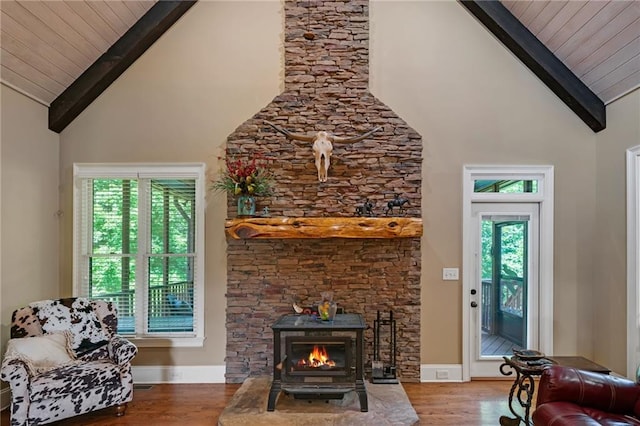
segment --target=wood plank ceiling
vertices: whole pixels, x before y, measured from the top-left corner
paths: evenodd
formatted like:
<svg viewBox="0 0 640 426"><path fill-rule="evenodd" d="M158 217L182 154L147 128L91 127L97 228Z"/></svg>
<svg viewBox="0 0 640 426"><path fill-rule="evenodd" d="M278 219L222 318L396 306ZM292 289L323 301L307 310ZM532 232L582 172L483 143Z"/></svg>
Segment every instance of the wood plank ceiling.
<svg viewBox="0 0 640 426"><path fill-rule="evenodd" d="M603 101L607 104L640 86L640 1L620 0L616 1L589 0L585 1L503 0L503 5L585 84Z"/></svg>
<svg viewBox="0 0 640 426"><path fill-rule="evenodd" d="M1 30L0 81L45 105L49 106L154 5L157 0L1 0L0 5L0 20ZM640 86L640 0L551 0L523 0L505 1L501 2L512 13L606 104Z"/></svg>
<svg viewBox="0 0 640 426"><path fill-rule="evenodd" d="M155 1L108 0L104 1L39 1L27 1L1 0L0 5L1 43L1 64L0 75L2 82L48 106L153 6Z"/></svg>

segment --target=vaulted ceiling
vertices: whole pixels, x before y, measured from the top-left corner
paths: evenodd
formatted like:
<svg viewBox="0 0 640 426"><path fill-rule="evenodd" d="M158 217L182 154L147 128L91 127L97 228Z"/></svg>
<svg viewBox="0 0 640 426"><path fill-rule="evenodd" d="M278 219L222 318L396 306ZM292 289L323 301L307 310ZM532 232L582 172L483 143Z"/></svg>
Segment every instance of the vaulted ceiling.
<svg viewBox="0 0 640 426"><path fill-rule="evenodd" d="M86 105L70 105L83 96L87 105L176 20L188 9L193 2L163 1L156 5L156 0L61 0L1 0L0 5L1 38L0 77L1 82L51 108L65 106L61 114L67 114L58 124L49 127L59 132L80 112L69 112L83 109ZM621 0L609 1L595 0L573 1L516 0L500 2L526 28L595 95L595 99L607 104L640 86L640 0ZM92 76L94 81L91 88L85 88L85 93L69 97L69 88L73 86L88 86L86 79ZM497 20L498 38L513 50L499 34L504 24ZM496 3L491 1L462 1L474 5ZM110 69L126 56L117 73ZM133 49L127 46L136 43L137 47ZM596 131L598 126L587 123ZM479 20L489 28L489 23ZM103 79L110 72L111 78ZM527 43L526 39L515 43Z"/></svg>
<svg viewBox="0 0 640 426"><path fill-rule="evenodd" d="M572 1L511 0L501 2L519 21L598 96L605 104L609 103L640 86L640 1L604 1L600 0Z"/></svg>
<svg viewBox="0 0 640 426"><path fill-rule="evenodd" d="M1 72L2 82L17 89L48 106L58 96L109 48L152 7L155 1L124 1L120 0L98 1L4 1L0 2L1 18Z"/></svg>

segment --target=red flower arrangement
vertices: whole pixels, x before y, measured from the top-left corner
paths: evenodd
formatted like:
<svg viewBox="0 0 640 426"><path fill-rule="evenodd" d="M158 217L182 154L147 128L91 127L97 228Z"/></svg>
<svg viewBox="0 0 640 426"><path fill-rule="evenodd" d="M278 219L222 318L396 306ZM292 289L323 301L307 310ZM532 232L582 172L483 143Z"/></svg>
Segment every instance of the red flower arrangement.
<svg viewBox="0 0 640 426"><path fill-rule="evenodd" d="M223 191L233 195L247 195L264 196L272 194L273 182L273 176L267 167L267 162L259 155L255 155L248 159L229 157L225 157L225 166L216 180L211 183L214 190Z"/></svg>

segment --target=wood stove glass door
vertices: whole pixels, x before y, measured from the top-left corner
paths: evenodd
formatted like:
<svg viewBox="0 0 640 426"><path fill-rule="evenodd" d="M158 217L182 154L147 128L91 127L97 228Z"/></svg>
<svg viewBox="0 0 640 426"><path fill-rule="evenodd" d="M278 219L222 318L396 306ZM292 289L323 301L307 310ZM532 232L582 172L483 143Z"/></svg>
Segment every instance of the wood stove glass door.
<svg viewBox="0 0 640 426"><path fill-rule="evenodd" d="M502 356L511 356L513 348L520 349L528 348L537 349L538 340L537 311L538 274L537 270L538 230L538 203L517 204L513 203L474 203L473 207L476 241L476 265L474 273L474 285L471 290L470 319L472 323L470 347L473 351L470 369L471 377L490 377L499 375L499 366L503 361Z"/></svg>

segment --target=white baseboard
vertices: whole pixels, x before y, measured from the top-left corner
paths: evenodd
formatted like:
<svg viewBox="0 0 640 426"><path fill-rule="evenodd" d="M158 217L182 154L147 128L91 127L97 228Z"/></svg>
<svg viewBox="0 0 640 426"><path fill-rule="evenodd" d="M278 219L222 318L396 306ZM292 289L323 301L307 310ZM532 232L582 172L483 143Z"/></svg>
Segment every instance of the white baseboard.
<svg viewBox="0 0 640 426"><path fill-rule="evenodd" d="M132 366L132 373L135 384L156 384L165 383L176 384L199 383L225 383L225 365L206 365L202 366Z"/></svg>
<svg viewBox="0 0 640 426"><path fill-rule="evenodd" d="M168 383L177 384L200 383L225 383L225 373L226 369L224 365L214 366L133 366L132 368L134 383L141 384L151 384ZM421 382L462 382L462 364L423 364L421 367Z"/></svg>
<svg viewBox="0 0 640 426"><path fill-rule="evenodd" d="M462 364L423 364L421 367L421 382L462 382Z"/></svg>

